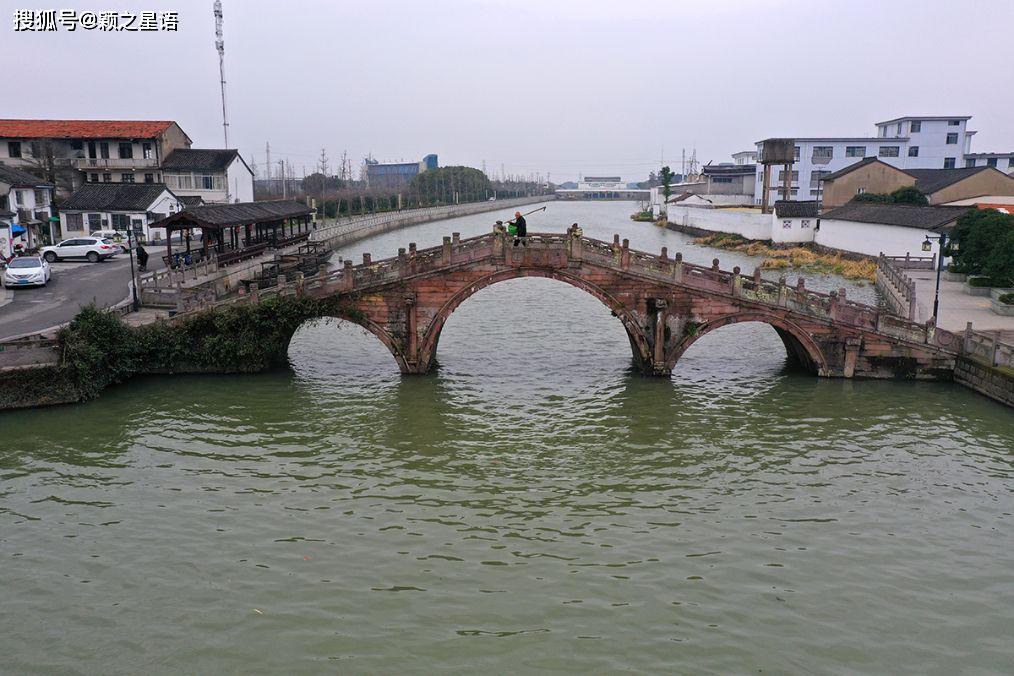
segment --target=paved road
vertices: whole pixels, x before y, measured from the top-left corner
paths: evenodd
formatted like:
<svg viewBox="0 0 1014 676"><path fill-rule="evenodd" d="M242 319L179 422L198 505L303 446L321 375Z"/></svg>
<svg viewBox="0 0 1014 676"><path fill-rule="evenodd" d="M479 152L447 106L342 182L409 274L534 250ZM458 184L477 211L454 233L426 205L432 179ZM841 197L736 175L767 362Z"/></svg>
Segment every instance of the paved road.
<svg viewBox="0 0 1014 676"><path fill-rule="evenodd" d="M37 331L66 322L73 318L82 306L94 301L101 306L109 306L122 300L127 296L130 277L128 256L121 254L112 259L99 263L57 262L52 265L52 279L46 287L19 289L13 289L14 301L0 308L0 338ZM154 264L157 259L152 255L149 264Z"/></svg>
<svg viewBox="0 0 1014 676"><path fill-rule="evenodd" d="M940 285L939 324L942 328L955 332L963 332L966 322L972 321L975 330L997 332L1005 341L1014 336L1014 317L996 315L990 311L990 301L989 297L972 296L964 292L964 283L942 280ZM916 281L917 321L926 322L932 315L935 292L936 275L935 271L919 270L906 270L905 274Z"/></svg>

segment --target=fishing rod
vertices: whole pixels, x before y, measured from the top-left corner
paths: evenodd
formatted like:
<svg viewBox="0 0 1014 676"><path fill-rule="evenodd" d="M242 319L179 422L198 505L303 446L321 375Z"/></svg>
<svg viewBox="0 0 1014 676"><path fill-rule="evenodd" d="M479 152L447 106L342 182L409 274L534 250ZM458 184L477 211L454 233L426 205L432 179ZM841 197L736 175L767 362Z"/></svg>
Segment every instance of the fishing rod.
<svg viewBox="0 0 1014 676"><path fill-rule="evenodd" d="M543 206L521 215L524 217L535 213L541 211L545 211L547 207L546 205ZM506 222L508 223L513 223L516 218ZM502 221L498 221L498 223L503 223Z"/></svg>

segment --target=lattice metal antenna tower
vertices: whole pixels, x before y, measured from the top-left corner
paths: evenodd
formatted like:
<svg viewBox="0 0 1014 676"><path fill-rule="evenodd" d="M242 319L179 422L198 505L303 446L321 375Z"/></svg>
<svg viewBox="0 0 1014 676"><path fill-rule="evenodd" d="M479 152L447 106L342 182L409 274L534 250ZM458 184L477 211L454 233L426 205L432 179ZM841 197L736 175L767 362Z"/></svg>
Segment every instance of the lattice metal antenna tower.
<svg viewBox="0 0 1014 676"><path fill-rule="evenodd" d="M219 57L221 94L222 104L223 127L225 148L229 148L229 126L227 117L226 98L226 82L224 70L224 50L223 27L223 13L221 0L214 0L215 31L216 37L215 44Z"/></svg>

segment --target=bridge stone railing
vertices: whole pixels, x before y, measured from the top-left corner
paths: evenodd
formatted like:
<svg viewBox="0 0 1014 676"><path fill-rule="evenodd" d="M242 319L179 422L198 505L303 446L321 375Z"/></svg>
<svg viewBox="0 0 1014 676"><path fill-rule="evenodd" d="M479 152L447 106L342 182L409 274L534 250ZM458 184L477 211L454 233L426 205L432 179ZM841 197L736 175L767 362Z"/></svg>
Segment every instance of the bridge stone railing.
<svg viewBox="0 0 1014 676"><path fill-rule="evenodd" d="M341 291L365 289L399 281L405 278L494 257L501 250L518 257L525 255L541 264L565 266L571 262L579 261L660 281L785 309L819 319L837 322L905 341L927 345L950 352L959 353L963 345L962 336L928 324L922 324L847 298L845 289L824 293L807 289L802 278L791 287L783 277L776 282L762 278L758 269L751 275L742 275L738 267L730 271L721 270L717 258L710 267L683 262L681 253L670 258L664 247L659 255L630 249L628 240L621 240L617 234L611 243L584 237L579 231L569 230L566 234L533 233L528 236L525 250L511 247L509 237L502 230L463 240L456 234L444 238L443 245L420 250L413 244L400 250L396 257L375 262L368 253L358 266L347 260L341 269L331 272L323 284Z"/></svg>

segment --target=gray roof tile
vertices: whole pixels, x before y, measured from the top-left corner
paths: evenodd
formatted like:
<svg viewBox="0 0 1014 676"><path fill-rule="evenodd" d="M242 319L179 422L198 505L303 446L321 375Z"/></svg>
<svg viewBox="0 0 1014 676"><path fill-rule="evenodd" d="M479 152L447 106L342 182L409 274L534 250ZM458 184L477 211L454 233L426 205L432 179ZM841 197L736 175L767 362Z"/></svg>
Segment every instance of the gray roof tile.
<svg viewBox="0 0 1014 676"><path fill-rule="evenodd" d="M147 210L167 188L166 184L156 183L87 183L71 195L59 208L64 211L121 211L138 212Z"/></svg>
<svg viewBox="0 0 1014 676"><path fill-rule="evenodd" d="M841 220L934 230L949 224L972 207L922 206L870 203L852 201L842 206L821 214L821 220Z"/></svg>

